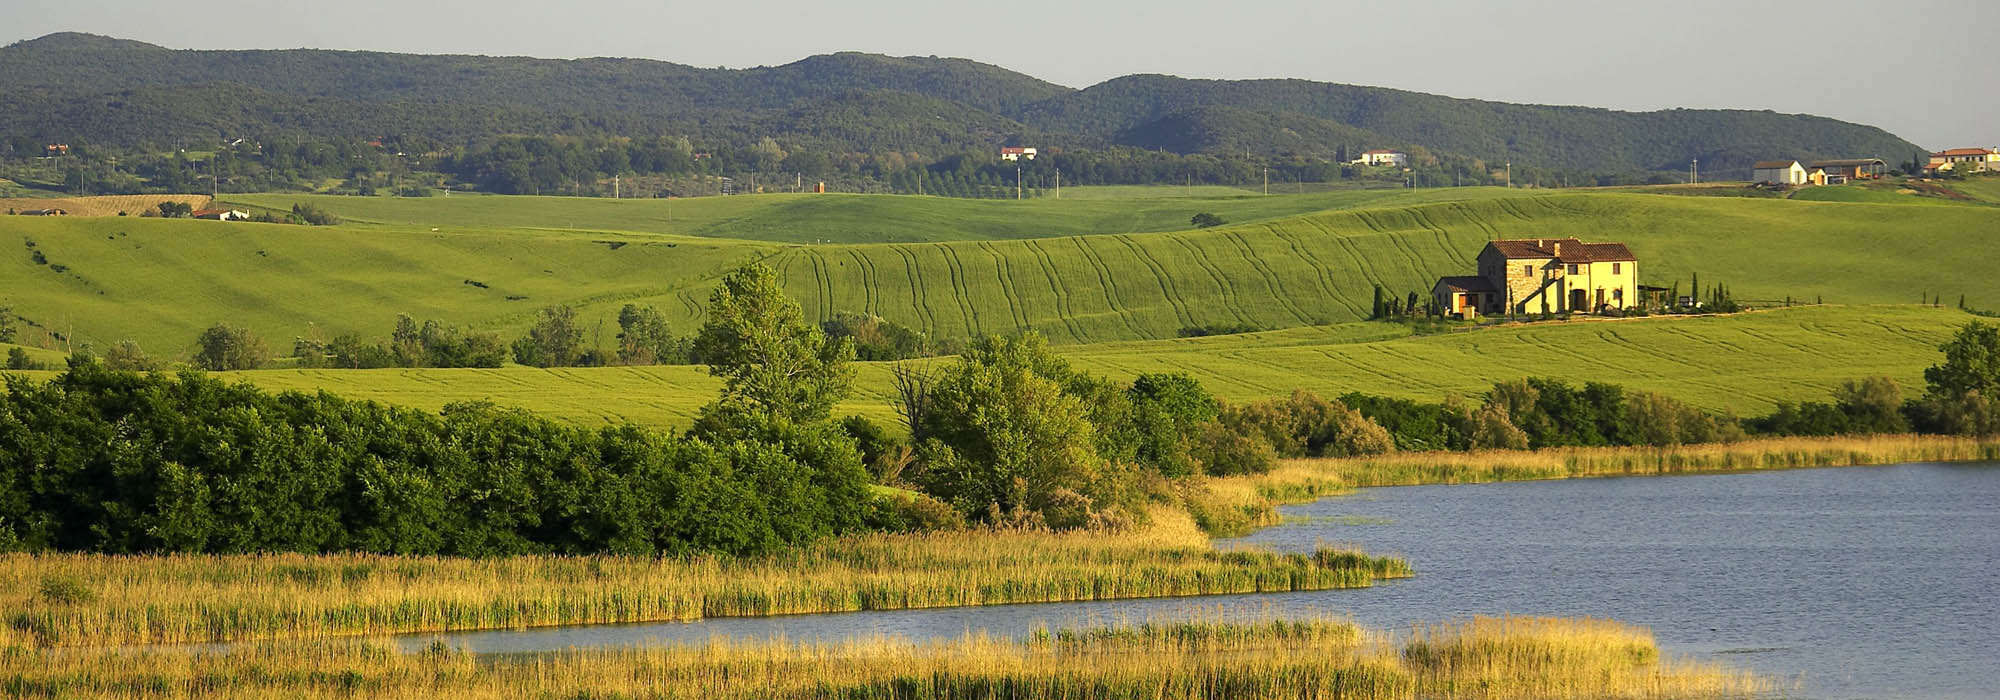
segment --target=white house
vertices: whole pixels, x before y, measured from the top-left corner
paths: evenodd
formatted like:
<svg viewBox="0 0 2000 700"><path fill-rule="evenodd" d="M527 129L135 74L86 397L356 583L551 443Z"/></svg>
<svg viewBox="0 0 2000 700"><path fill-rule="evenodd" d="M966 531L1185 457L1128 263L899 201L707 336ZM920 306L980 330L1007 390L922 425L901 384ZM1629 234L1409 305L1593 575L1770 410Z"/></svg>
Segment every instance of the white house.
<svg viewBox="0 0 2000 700"><path fill-rule="evenodd" d="M214 209L204 209L191 212L191 218L225 221L247 220L251 217L247 213L237 210Z"/></svg>
<svg viewBox="0 0 2000 700"><path fill-rule="evenodd" d="M1969 164L1968 172L1977 172L2000 169L2000 148L1955 148L1931 154L1927 168L1932 171L1947 170L1954 170L1959 163Z"/></svg>
<svg viewBox="0 0 2000 700"><path fill-rule="evenodd" d="M1350 163L1377 166L1384 165L1400 167L1408 165L1408 155L1397 151L1382 149L1377 149L1364 152Z"/></svg>
<svg viewBox="0 0 2000 700"><path fill-rule="evenodd" d="M1037 150L1035 147L1002 147L1000 150L1000 159L1006 161L1017 161L1023 159L1032 161L1036 158Z"/></svg>
<svg viewBox="0 0 2000 700"><path fill-rule="evenodd" d="M1798 160L1782 160L1780 161L1761 161L1753 164L1753 182L1757 184L1787 185L1792 186L1802 185L1807 182L1808 176L1806 169Z"/></svg>

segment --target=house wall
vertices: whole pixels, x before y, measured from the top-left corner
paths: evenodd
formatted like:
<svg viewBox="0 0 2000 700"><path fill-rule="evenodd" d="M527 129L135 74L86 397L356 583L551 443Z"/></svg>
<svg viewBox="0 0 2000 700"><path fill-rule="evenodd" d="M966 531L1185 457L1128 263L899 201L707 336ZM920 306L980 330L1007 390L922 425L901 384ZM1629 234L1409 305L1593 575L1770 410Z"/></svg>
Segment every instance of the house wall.
<svg viewBox="0 0 2000 700"><path fill-rule="evenodd" d="M1806 182L1806 172L1802 166L1795 165L1785 169L1756 169L1753 174L1753 181L1760 183L1796 185Z"/></svg>
<svg viewBox="0 0 2000 700"><path fill-rule="evenodd" d="M1581 312L1593 312L1599 307L1600 302L1621 309L1637 306L1640 302L1637 286L1636 262L1631 261L1581 263L1577 265L1578 272L1572 275L1567 273L1567 265L1563 265L1561 287L1565 310ZM1587 305L1580 308L1569 308L1572 289L1586 291Z"/></svg>

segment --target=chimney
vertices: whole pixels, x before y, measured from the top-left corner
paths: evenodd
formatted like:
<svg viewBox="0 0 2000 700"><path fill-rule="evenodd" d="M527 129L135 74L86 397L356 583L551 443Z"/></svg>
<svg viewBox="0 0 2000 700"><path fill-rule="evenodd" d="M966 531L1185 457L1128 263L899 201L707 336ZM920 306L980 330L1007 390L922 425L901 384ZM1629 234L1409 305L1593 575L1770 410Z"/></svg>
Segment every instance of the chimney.
<svg viewBox="0 0 2000 700"><path fill-rule="evenodd" d="M1561 249L1560 251L1561 244L1559 240L1553 244L1553 254L1559 257L1561 254Z"/></svg>

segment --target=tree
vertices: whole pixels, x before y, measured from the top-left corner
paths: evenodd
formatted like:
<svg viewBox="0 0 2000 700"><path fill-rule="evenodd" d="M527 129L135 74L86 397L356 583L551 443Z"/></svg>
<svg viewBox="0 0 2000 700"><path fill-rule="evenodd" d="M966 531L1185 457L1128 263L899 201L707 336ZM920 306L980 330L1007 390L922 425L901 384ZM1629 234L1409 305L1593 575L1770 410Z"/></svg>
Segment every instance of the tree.
<svg viewBox="0 0 2000 700"><path fill-rule="evenodd" d="M628 304L621 308L617 320L621 330L617 337L619 344L617 354L620 361L625 364L658 364L682 361L686 353L671 333L664 315L654 307Z"/></svg>
<svg viewBox="0 0 2000 700"><path fill-rule="evenodd" d="M269 353L261 341L247 329L223 324L217 324L205 330L198 339L194 362L200 368L212 371L246 370L259 368L269 360Z"/></svg>
<svg viewBox="0 0 2000 700"><path fill-rule="evenodd" d="M1038 334L1017 338L985 337L939 374L928 395L929 406L923 417L922 471L916 480L926 491L970 515L995 523L1042 525L1059 529L1085 527L1111 514L1106 511L1120 504L1123 484L1095 450L1095 430L1083 399L1066 394L1061 383L1045 375L1058 362Z"/></svg>
<svg viewBox="0 0 2000 700"><path fill-rule="evenodd" d="M2000 395L2000 327L1973 320L1964 326L1949 340L1938 347L1945 355L1945 362L1926 369L1924 374L1930 395L1938 397L1961 397L1968 393L1976 391L1988 396Z"/></svg>
<svg viewBox="0 0 2000 700"><path fill-rule="evenodd" d="M302 223L316 226L341 224L342 220L337 216L311 203L294 203L291 212L293 219Z"/></svg>
<svg viewBox="0 0 2000 700"><path fill-rule="evenodd" d="M33 361L22 347L13 347L8 350L5 369L14 370L29 370L38 369L38 364Z"/></svg>
<svg viewBox="0 0 2000 700"><path fill-rule="evenodd" d="M158 369L158 363L145 354L137 342L124 339L105 352L102 361L108 369L123 371L152 371Z"/></svg>
<svg viewBox="0 0 2000 700"><path fill-rule="evenodd" d="M512 347L516 363L542 368L572 366L578 360L583 335L572 308L565 305L547 306L539 312L536 321L527 334L515 342Z"/></svg>
<svg viewBox="0 0 2000 700"><path fill-rule="evenodd" d="M165 201L158 204L157 207L161 217L168 218L177 218L189 216L193 211L191 205L185 202L175 201Z"/></svg>
<svg viewBox="0 0 2000 700"><path fill-rule="evenodd" d="M1982 436L2000 434L2000 328L1974 320L1962 328L1952 338L1940 346L1945 355L1945 362L1926 369L1927 393L1913 408L1913 421L1929 431Z"/></svg>
<svg viewBox="0 0 2000 700"><path fill-rule="evenodd" d="M13 317L11 308L7 307L0 307L0 343L12 342L16 331L13 322Z"/></svg>
<svg viewBox="0 0 2000 700"><path fill-rule="evenodd" d="M1197 228L1208 228L1222 225L1226 222L1218 216L1209 212L1201 212L1191 216L1190 223Z"/></svg>
<svg viewBox="0 0 2000 700"><path fill-rule="evenodd" d="M721 402L743 410L798 423L825 421L833 405L847 394L853 371L845 365L854 356L851 346L842 339L829 339L821 329L805 321L800 305L785 296L773 268L753 261L727 272L711 297L707 319L695 341L696 352L709 366L710 373L725 380Z"/></svg>
<svg viewBox="0 0 2000 700"><path fill-rule="evenodd" d="M1138 441L1134 456L1139 463L1152 466L1166 476L1175 477L1191 474L1198 469L1193 449L1202 425L1214 421L1220 410L1219 402L1203 388L1197 380L1183 373L1143 374L1136 378L1128 392L1132 406L1132 422L1136 424Z"/></svg>

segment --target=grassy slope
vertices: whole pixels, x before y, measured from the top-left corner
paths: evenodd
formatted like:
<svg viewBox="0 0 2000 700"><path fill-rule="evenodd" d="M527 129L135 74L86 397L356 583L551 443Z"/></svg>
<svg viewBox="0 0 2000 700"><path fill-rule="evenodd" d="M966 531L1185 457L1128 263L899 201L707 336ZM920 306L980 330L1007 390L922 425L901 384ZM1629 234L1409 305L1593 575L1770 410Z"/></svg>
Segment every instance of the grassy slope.
<svg viewBox="0 0 2000 700"><path fill-rule="evenodd" d="M1188 228L1192 214L1212 212L1233 223L1354 207L1487 198L1520 194L1497 188L1351 190L1265 197L1234 188L1201 187L1188 197L1180 187L1065 188L1063 199L1043 198L1020 201L852 194L735 196L673 200L459 195L427 198L347 197L324 195L231 195L226 201L286 211L296 202L312 202L355 223L452 230L499 228L574 229L657 233L793 243L905 243L964 240L1003 240L1097 234L1170 231Z"/></svg>
<svg viewBox="0 0 2000 700"><path fill-rule="evenodd" d="M1991 204L2000 204L2000 175L1986 175L1971 178L1966 180L1947 183L1946 186L1965 194L1979 201Z"/></svg>
<svg viewBox="0 0 2000 700"><path fill-rule="evenodd" d="M1851 184L1802 188L1789 196L1792 200L1806 201L1951 206L1964 206L1968 203L1939 197L1917 195L1914 190L1899 190L1894 188Z"/></svg>
<svg viewBox="0 0 2000 700"><path fill-rule="evenodd" d="M1472 257L1488 238L1558 236L1625 240L1641 258L1642 281L1669 285L1699 271L1705 283L1726 282L1741 299L1815 299L1844 304L1909 302L1922 293L1965 294L1974 306L2000 301L2000 279L1990 274L2000 210L1983 207L1927 207L1610 194L1568 194L1330 212L1190 232L946 243L795 246L637 234L502 230L429 232L370 227L321 228L128 219L17 219L0 228L0 303L53 329L75 324L81 339L103 346L128 337L166 355L185 350L204 325L226 319L250 326L276 346L299 334L353 332L384 337L397 312L516 334L540 305L578 304L587 323L607 323L627 301L659 305L683 330L696 320L713 277L730 262L761 256L783 273L789 292L817 317L844 310L871 311L944 337L1036 329L1062 344L1172 337L1184 326L1234 322L1277 328L1359 319L1367 313L1376 283L1398 293L1426 290L1437 275L1471 272ZM30 263L26 238L68 272Z"/></svg>
<svg viewBox="0 0 2000 700"><path fill-rule="evenodd" d="M1433 336L1409 336L1393 326L1360 323L1232 336L1065 347L1075 366L1091 372L1127 378L1139 372L1188 371L1220 396L1242 402L1305 388L1327 395L1356 391L1434 401L1445 394L1478 395L1495 381L1535 375L1614 382L1745 415L1768 411L1777 400L1824 400L1833 386L1849 378L1876 375L1892 376L1912 391L1922 386L1922 369L1936 361L1936 346L1970 317L1953 310L1910 306L1786 308L1727 317L1642 319L1520 325ZM679 426L721 386L698 367L613 368L458 370L268 370L231 375L274 389L319 390L433 409L453 401L488 400L586 424L629 422ZM894 422L887 364L859 364L855 397L840 410Z"/></svg>

